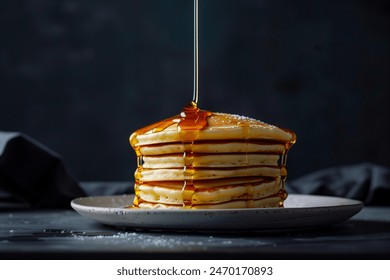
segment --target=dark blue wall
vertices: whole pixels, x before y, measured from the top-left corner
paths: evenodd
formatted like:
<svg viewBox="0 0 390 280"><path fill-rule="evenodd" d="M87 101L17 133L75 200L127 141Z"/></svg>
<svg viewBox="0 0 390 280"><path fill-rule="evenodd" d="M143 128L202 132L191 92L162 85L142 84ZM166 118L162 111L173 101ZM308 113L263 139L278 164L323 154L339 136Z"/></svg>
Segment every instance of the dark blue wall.
<svg viewBox="0 0 390 280"><path fill-rule="evenodd" d="M75 0L27 0L11 1L1 0L0 5L0 130L24 132L61 154L69 168L79 180L131 180L135 165L135 157L127 142L129 134L136 129L150 123L175 114L192 98L192 78L193 0L127 0L119 1ZM390 85L390 10L385 0L347 0L339 1L317 0L200 0L200 107L208 110L242 114L297 131L298 140L289 157L289 176L293 178L321 168L367 161L390 166L390 127L389 123Z"/></svg>

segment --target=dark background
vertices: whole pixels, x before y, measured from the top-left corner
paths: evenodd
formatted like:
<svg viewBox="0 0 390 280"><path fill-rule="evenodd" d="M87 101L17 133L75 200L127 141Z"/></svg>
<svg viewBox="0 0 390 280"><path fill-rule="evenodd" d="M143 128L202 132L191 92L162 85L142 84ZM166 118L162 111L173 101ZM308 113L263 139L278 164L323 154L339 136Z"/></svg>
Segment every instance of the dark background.
<svg viewBox="0 0 390 280"><path fill-rule="evenodd" d="M76 178L83 181L99 180L110 181L132 180L136 164L135 156L128 143L128 137L131 132L152 122L177 114L192 97L193 76L193 0L133 0L111 1L85 0L24 0L14 1L0 0L0 130L24 132L59 153ZM291 150L288 166L291 179L322 168L365 162L390 166L390 127L389 123L390 85L390 10L386 0L352 0L348 1L310 0L200 0L199 8L200 24L200 107L213 111L241 114L294 130L298 136L298 142Z"/></svg>

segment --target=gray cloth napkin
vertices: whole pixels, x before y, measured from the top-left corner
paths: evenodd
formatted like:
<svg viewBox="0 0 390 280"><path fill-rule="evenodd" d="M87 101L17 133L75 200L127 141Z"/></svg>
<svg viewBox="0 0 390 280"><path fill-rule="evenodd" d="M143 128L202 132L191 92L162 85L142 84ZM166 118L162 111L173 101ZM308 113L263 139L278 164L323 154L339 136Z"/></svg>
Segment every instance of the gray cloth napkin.
<svg viewBox="0 0 390 280"><path fill-rule="evenodd" d="M363 163L354 165L334 167L320 170L307 175L292 181L287 180L287 184L286 188L288 192L293 193L326 195L350 198L356 199L362 201L367 205L390 205L390 169L383 166L377 165L370 163Z"/></svg>
<svg viewBox="0 0 390 280"><path fill-rule="evenodd" d="M86 195L80 187L78 183L71 175L65 166L60 156L40 143L25 134L16 132L4 132L0 131L0 207L22 207L45 208L61 208L68 207L72 198Z"/></svg>

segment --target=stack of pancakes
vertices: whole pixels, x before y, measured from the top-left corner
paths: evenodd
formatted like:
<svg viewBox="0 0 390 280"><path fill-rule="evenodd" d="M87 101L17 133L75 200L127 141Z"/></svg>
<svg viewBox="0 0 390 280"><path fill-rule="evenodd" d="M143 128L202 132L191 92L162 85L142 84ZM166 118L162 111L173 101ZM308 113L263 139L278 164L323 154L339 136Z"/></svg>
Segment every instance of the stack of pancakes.
<svg viewBox="0 0 390 280"><path fill-rule="evenodd" d="M278 128L248 117L222 113L208 113L205 117L205 124L200 128L192 129L180 127L183 116L177 116L164 121L162 126L151 126L137 131L130 136L130 142L138 157L138 165L135 175L135 195L134 206L141 208L180 208L203 209L245 208L262 207L281 207L287 196L284 187L284 183L287 173L285 164L287 151L295 141L295 134L291 131Z"/></svg>

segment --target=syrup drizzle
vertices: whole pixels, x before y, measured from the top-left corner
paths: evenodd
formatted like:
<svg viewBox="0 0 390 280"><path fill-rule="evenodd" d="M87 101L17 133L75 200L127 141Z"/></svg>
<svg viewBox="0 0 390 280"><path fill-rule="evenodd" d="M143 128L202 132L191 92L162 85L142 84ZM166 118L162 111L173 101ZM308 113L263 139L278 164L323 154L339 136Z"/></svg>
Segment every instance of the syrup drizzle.
<svg viewBox="0 0 390 280"><path fill-rule="evenodd" d="M211 112L199 109L194 101L191 101L184 109L181 114L182 120L178 124L178 130L182 144L184 148L183 158L184 162L184 170L183 168L184 181L182 189L183 201L183 207L188 207L188 208L192 206L192 198L195 191L194 180L194 176L195 170L193 166L194 155L193 148L194 141L195 141L200 130L208 125L207 118L213 114Z"/></svg>
<svg viewBox="0 0 390 280"><path fill-rule="evenodd" d="M199 56L198 43L198 0L194 0L194 74L193 93L193 97L192 101L196 104L198 103L198 94L199 96L198 87L199 76L198 73L198 60Z"/></svg>
<svg viewBox="0 0 390 280"><path fill-rule="evenodd" d="M195 102L191 101L187 106L185 106L180 114L137 130L130 139L131 146L134 147L137 157L137 169L135 173L135 177L136 185L135 190L136 198L134 202L134 206L138 206L139 191L137 186L143 183L141 174L143 169L143 163L142 154L140 151L140 146L138 145L137 136L146 133L154 133L162 131L168 127L177 124L177 128L184 150L183 156L184 164L183 172L184 180L182 189L183 199L183 207L191 207L192 203L192 197L195 191L193 176L195 172L193 165L194 154L192 148L193 144L196 139L199 132L208 125L207 118L212 115L212 112L204 110L200 110Z"/></svg>

